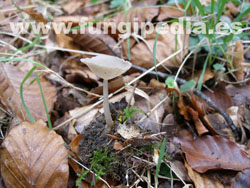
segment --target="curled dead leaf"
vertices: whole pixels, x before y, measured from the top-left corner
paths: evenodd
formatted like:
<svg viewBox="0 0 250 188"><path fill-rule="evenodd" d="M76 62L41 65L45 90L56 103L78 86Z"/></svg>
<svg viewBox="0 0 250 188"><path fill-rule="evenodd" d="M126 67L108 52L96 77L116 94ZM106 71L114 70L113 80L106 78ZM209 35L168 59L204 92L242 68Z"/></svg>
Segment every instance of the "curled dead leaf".
<svg viewBox="0 0 250 188"><path fill-rule="evenodd" d="M193 108L189 106L188 105L187 110L191 116L195 124L195 127L198 134L200 136L204 134L209 132L205 126L204 126L202 122L199 118L199 116L198 112L193 109Z"/></svg>
<svg viewBox="0 0 250 188"><path fill-rule="evenodd" d="M188 164L195 170L200 173L203 173L211 169L228 169L238 171L250 168L250 158L247 157L246 152L242 150L237 144L224 138L220 136L210 136L206 135L198 138L193 141L188 141L184 139L176 139L180 143L182 149L185 153Z"/></svg>
<svg viewBox="0 0 250 188"><path fill-rule="evenodd" d="M32 187L39 188L43 187L50 188L59 188L67 187L68 177L69 173L67 151L64 146L64 142L61 136L57 135L54 131L50 131L43 121L40 120L34 123L23 122L18 126L12 129L2 144L1 155L1 174L7 188L18 187Z"/></svg>
<svg viewBox="0 0 250 188"><path fill-rule="evenodd" d="M20 94L20 85L27 73L22 71L18 68L14 66L7 64L2 64L0 67L0 94L1 92L0 98L2 102L7 108L10 112L11 111L16 114L19 119L24 120L28 120L28 117L25 111L21 101ZM39 86L36 81L32 83L33 77L28 79L24 85L23 94L25 103L27 106L30 112L35 119L36 120L40 119L47 120L47 118L42 100L42 97L40 91ZM52 85L45 78L41 77L40 80L47 106L49 113L53 108L57 93L56 88Z"/></svg>

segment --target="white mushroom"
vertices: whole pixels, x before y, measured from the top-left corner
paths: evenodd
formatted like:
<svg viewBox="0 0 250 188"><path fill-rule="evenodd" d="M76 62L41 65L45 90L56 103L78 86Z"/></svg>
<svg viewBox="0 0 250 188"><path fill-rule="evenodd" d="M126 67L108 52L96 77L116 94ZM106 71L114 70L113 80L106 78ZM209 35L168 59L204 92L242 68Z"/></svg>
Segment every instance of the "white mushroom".
<svg viewBox="0 0 250 188"><path fill-rule="evenodd" d="M106 118L106 131L110 132L113 126L113 122L111 116L108 99L108 80L112 79L118 76L119 76L131 68L131 63L120 58L108 55L97 55L97 56L90 58L85 58L81 59L81 62L85 63L90 69L91 71L99 77L103 79L103 97L104 101L103 101L105 120Z"/></svg>

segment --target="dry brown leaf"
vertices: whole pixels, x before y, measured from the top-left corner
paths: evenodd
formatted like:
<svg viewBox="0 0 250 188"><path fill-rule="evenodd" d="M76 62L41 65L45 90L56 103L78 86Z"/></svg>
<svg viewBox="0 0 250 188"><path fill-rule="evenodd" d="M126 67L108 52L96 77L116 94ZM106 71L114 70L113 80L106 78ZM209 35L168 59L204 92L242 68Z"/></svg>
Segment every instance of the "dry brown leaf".
<svg viewBox="0 0 250 188"><path fill-rule="evenodd" d="M226 88L226 90L227 92L232 99L234 103L235 106L245 105L249 105L250 103L250 86L248 85L241 86L237 87L230 85Z"/></svg>
<svg viewBox="0 0 250 188"><path fill-rule="evenodd" d="M189 120L190 118L189 119L189 114L188 114L186 106L183 100L183 97L180 93L179 97L178 102L179 113L184 116L185 120Z"/></svg>
<svg viewBox="0 0 250 188"><path fill-rule="evenodd" d="M213 135L220 135L227 138L232 141L235 141L235 138L232 132L232 131L227 125L224 118L218 113L213 113L215 114L208 114L204 116L203 120L207 127Z"/></svg>
<svg viewBox="0 0 250 188"><path fill-rule="evenodd" d="M47 21L43 16L41 13L37 12L32 8L27 8L29 9L24 9L23 11L31 16L32 18L33 19L37 22L42 22L44 24L48 23L47 22Z"/></svg>
<svg viewBox="0 0 250 188"><path fill-rule="evenodd" d="M158 132L160 131L160 127L159 125L161 122L163 118L165 110L164 108L164 104L168 101L167 100L162 104L153 112L147 117L145 117L145 115L141 113L135 113L135 115L131 118L132 122L135 121L139 123L141 128L142 127L146 130L150 130L154 132ZM149 96L149 100L147 99L145 98L147 97L142 98L142 94L139 98L139 96L135 96L135 102L134 106L135 106L143 111L143 112L148 113L149 113L152 108L160 102L162 102L160 101L166 97L166 96L165 92L162 90L158 90L160 91L156 91Z"/></svg>
<svg viewBox="0 0 250 188"><path fill-rule="evenodd" d="M239 41L236 41L235 44L233 51L231 47L229 50L229 54L232 55L233 59L233 69L237 69L236 70L233 74L234 74L237 80L237 81L241 81L245 78L244 77L243 67L241 63L244 62L244 48L243 44ZM228 63L228 67L231 69L232 68Z"/></svg>
<svg viewBox="0 0 250 188"><path fill-rule="evenodd" d="M61 34L56 34L56 39L58 46L62 48L66 48L76 50L81 50L80 46L75 43L74 42L72 38L68 36L64 35L66 34L59 33ZM79 54L74 52L70 52L71 55L74 56L79 56ZM81 57L87 57L82 55L81 55Z"/></svg>
<svg viewBox="0 0 250 188"><path fill-rule="evenodd" d="M224 138L220 136L207 136L209 135L200 137L193 141L188 141L184 139L178 139L182 149L185 153L188 164L195 170L200 173L204 173L208 170L215 169L227 169L239 171L245 169L250 168L250 158L248 158L245 151L241 150L239 146L235 143Z"/></svg>
<svg viewBox="0 0 250 188"><path fill-rule="evenodd" d="M231 98L228 94L226 90L225 90L223 86L218 86L217 88L213 88L212 91L212 92L207 90L203 92L205 93L204 94L208 96L218 107L224 110L228 109L229 107L233 106L233 102ZM210 108L207 103L202 100L200 101L204 104L203 105L206 112L208 108Z"/></svg>
<svg viewBox="0 0 250 188"><path fill-rule="evenodd" d="M80 46L82 50L86 50L99 53L110 55L119 56L121 55L120 49L118 48L112 48L116 46L116 42L112 37L107 34L104 34L100 29L90 26L87 29L86 27L84 34L80 34L80 32L77 33L79 34L70 34L70 36L73 40L74 42ZM92 30L98 33L94 34L93 35L92 31Z"/></svg>
<svg viewBox="0 0 250 188"><path fill-rule="evenodd" d="M203 77L202 84L203 84L207 81L211 79L215 76L215 73L210 70L211 69L206 69L206 70ZM194 79L197 80L199 79L202 73L202 70L195 72L194 76L191 78L191 76L188 80Z"/></svg>
<svg viewBox="0 0 250 188"><path fill-rule="evenodd" d="M171 7L160 7L159 17L158 15L157 19L158 21L162 21L170 18L178 18L184 16L184 11L180 10L175 6Z"/></svg>
<svg viewBox="0 0 250 188"><path fill-rule="evenodd" d="M158 62L159 62L166 58L172 54L179 50L180 50L182 46L185 50L166 62L163 64L168 68L175 68L179 67L182 61L182 58L186 55L188 51L186 50L188 47L189 39L189 35L185 35L185 38L183 34L181 34L177 35L170 31L162 35L161 32L158 36L158 39L156 45L156 58ZM130 48L131 54L131 62L136 65L139 66L146 68L150 68L154 66L153 55L153 50L156 36L156 32L152 33L154 34L146 35L145 39L147 44L144 43L146 42L141 42L134 45L134 47ZM126 58L127 58L128 50L126 40L123 44L123 53ZM161 68L162 67L157 68L160 70Z"/></svg>
<svg viewBox="0 0 250 188"><path fill-rule="evenodd" d="M185 121L186 120L190 120L189 115L187 110L186 105L184 102L182 94L177 90L176 89L168 88L167 89L167 93L172 92L176 92L178 95L179 96L177 105L179 109L179 113L184 116Z"/></svg>
<svg viewBox="0 0 250 188"><path fill-rule="evenodd" d="M72 151L68 150L70 151L68 151L71 156L75 158L77 158L77 156L75 154L79 155L79 142L81 141L82 137L82 135L80 134L76 136L72 141L69 146L71 147ZM69 163L75 172L76 173L81 173L82 170L81 169L77 163L73 160L70 157L69 159Z"/></svg>
<svg viewBox="0 0 250 188"><path fill-rule="evenodd" d="M188 174L191 179L193 182L196 188L229 188L229 186L225 186L220 182L219 181L214 179L215 178L210 178L210 177L206 175L200 174L195 171L189 166L187 162L185 162L185 166L188 171Z"/></svg>
<svg viewBox="0 0 250 188"><path fill-rule="evenodd" d="M110 80L108 87L109 93L111 93L117 90L123 86L124 86L124 82L122 77L119 77L115 79L111 81ZM103 86L99 86L97 87L92 89L90 92L101 95L103 94ZM94 96L92 95L88 95L88 97L92 98Z"/></svg>
<svg viewBox="0 0 250 188"><path fill-rule="evenodd" d="M166 84L163 83L153 78L152 80L151 78L149 85L148 86L154 89L162 89L166 88Z"/></svg>
<svg viewBox="0 0 250 188"><path fill-rule="evenodd" d="M132 3L133 9L132 9L127 12L127 16L124 12L122 12L116 16L113 17L109 19L105 20L105 22L111 22L115 24L116 26L120 23L123 22L127 22L127 21L131 23L131 30L133 31L135 22L136 24L137 22L140 29L142 27L141 22L147 22L147 21L151 22L153 18L157 16L159 12L159 8L157 7L149 7L157 4L157 0L147 0L143 1L133 1ZM117 29L117 33L119 34L120 33ZM115 37L119 36L116 33Z"/></svg>
<svg viewBox="0 0 250 188"><path fill-rule="evenodd" d="M232 188L246 188L250 187L250 169L247 169L243 171L238 173L236 177L233 179L232 184Z"/></svg>
<svg viewBox="0 0 250 188"><path fill-rule="evenodd" d="M237 15L240 11L240 7L236 7L234 3L232 2L227 2L226 6L227 14L231 16L231 18L232 18Z"/></svg>
<svg viewBox="0 0 250 188"><path fill-rule="evenodd" d="M27 115L21 102L20 93L20 85L25 76L26 76L27 72L23 72L18 68L14 66L7 64L0 64L0 91L1 95L0 96L2 103L6 106L8 110L16 114L19 119L24 120L29 120ZM35 120L41 119L43 120L47 120L47 118L42 100L42 98L39 87L36 81L29 85L34 78L34 76L26 81L23 91L24 101ZM40 80L47 106L49 113L53 108L57 93L56 88L52 85L46 79L42 77Z"/></svg>
<svg viewBox="0 0 250 188"><path fill-rule="evenodd" d="M67 3L62 6L62 7L68 14L72 14L73 13L82 6L86 3L86 1L80 0L68 0Z"/></svg>
<svg viewBox="0 0 250 188"><path fill-rule="evenodd" d="M188 105L187 110L191 116L195 124L195 127L198 134L200 136L204 134L209 132L205 126L204 126L202 122L199 118L199 116L198 112L193 109L193 108L189 106Z"/></svg>
<svg viewBox="0 0 250 188"><path fill-rule="evenodd" d="M16 187L14 188L32 187L39 188L43 187L50 188L62 188L67 186L69 172L68 163L68 156L66 148L64 146L64 142L61 136L57 135L54 131L50 131L43 121L40 120L35 123L24 122L18 126L12 129L2 144L1 155L1 174L7 188Z"/></svg>

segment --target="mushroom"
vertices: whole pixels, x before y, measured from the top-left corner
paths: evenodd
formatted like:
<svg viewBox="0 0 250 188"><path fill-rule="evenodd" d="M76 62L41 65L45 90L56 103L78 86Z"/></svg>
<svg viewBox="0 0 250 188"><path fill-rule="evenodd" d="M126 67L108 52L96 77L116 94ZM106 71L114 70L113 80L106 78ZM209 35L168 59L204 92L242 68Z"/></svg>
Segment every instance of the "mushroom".
<svg viewBox="0 0 250 188"><path fill-rule="evenodd" d="M101 54L91 58L82 58L81 61L82 62L86 64L94 74L103 79L103 100L104 114L106 122L106 132L110 132L113 126L113 120L112 120L109 106L108 97L108 80L112 79L119 76L131 68L131 63L120 58L108 55L103 55Z"/></svg>

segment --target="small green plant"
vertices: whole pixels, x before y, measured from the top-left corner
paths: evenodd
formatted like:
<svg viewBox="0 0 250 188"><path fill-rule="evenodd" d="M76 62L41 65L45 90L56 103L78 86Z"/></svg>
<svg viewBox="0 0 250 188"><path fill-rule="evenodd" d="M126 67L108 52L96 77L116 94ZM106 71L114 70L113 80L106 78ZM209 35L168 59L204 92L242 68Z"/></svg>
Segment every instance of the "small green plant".
<svg viewBox="0 0 250 188"><path fill-rule="evenodd" d="M88 173L90 171L84 171L86 170L82 169L82 173L81 174L79 173L76 175L79 177L76 181L76 186L79 186L81 182L82 181L83 181L85 177Z"/></svg>
<svg viewBox="0 0 250 188"><path fill-rule="evenodd" d="M84 170L83 169L81 174L77 174L78 178L79 177L76 181L76 186L79 186L82 180L84 180L85 176L89 173L89 171L93 171L96 175L96 181L100 179L101 176L105 176L108 169L110 169L111 166L114 160L115 160L113 155L108 155L108 151L106 147L105 150L99 149L95 151L94 152L93 156L90 160L91 166L90 164L90 169L87 171Z"/></svg>
<svg viewBox="0 0 250 188"><path fill-rule="evenodd" d="M134 106L129 106L131 107L126 107L124 110L124 115L122 116L122 120L123 122L127 120L130 120L132 116L133 118L135 112L136 113L140 113L145 114L142 110Z"/></svg>
<svg viewBox="0 0 250 188"><path fill-rule="evenodd" d="M110 167L113 161L114 161L114 157L112 155L108 156L108 151L106 147L105 150L98 150L94 151L93 157L91 159L91 170L92 170L97 174L96 179L97 181L100 177L101 176L106 175L106 172Z"/></svg>

